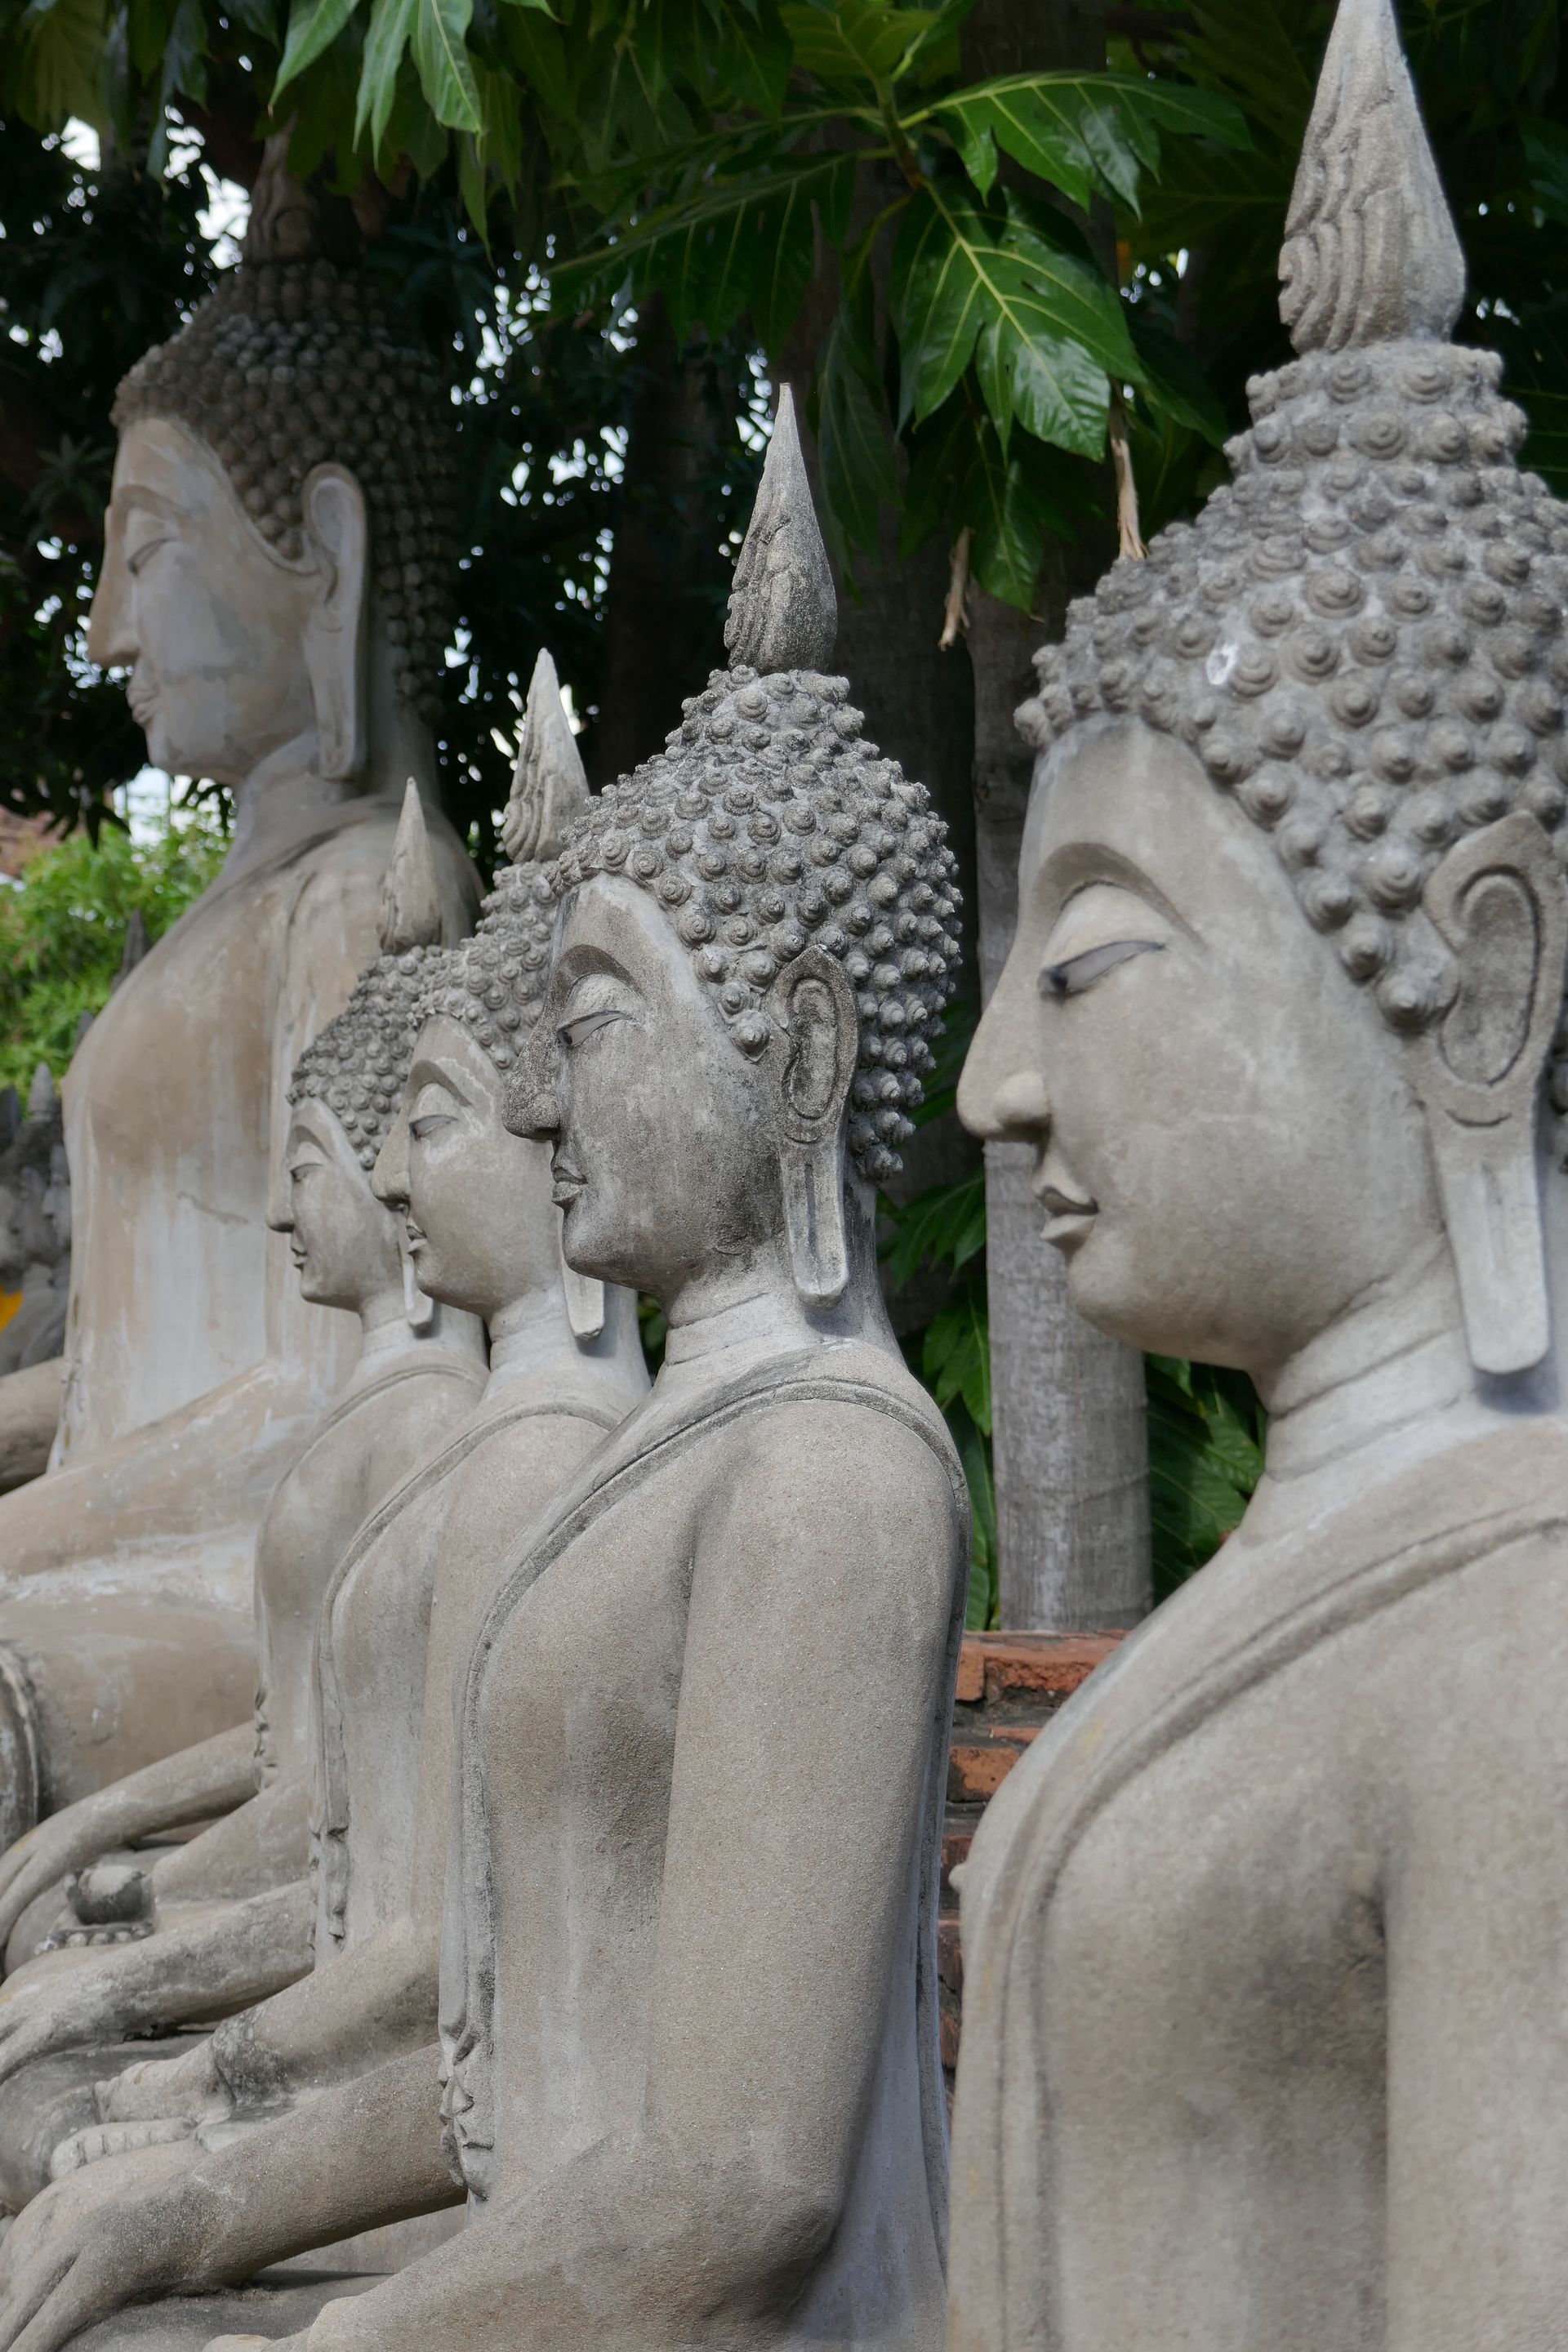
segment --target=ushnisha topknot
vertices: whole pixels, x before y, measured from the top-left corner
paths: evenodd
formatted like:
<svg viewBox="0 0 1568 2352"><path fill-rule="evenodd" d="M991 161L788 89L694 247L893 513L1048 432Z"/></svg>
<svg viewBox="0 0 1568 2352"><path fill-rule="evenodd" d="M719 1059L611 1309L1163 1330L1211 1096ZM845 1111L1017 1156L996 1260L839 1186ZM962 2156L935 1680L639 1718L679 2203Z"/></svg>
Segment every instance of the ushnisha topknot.
<svg viewBox="0 0 1568 2352"><path fill-rule="evenodd" d="M324 1026L295 1065L287 1094L290 1104L318 1098L334 1112L364 1170L372 1170L396 1114L431 978L447 960L439 944L443 919L420 794L410 779L382 899L379 926L383 952L359 975L346 1008Z"/></svg>
<svg viewBox="0 0 1568 2352"><path fill-rule="evenodd" d="M369 508L374 576L399 697L427 720L439 713L436 686L450 623L458 468L449 404L428 353L395 319L375 284L363 269L326 257L313 200L287 176L287 131L268 141L241 261L170 341L151 348L122 380L111 414L118 428L145 417L173 417L196 433L220 461L248 514L282 562L305 559L302 494L308 476L321 464L340 463L361 483Z"/></svg>
<svg viewBox="0 0 1568 2352"><path fill-rule="evenodd" d="M430 967L419 1018L443 1014L467 1028L503 1074L516 1069L525 1038L539 1019L548 982L555 914L554 894L543 861L555 856L573 823L588 803L588 787L550 655L542 650L536 660L502 831L508 850L528 852L520 862L499 868L473 938Z"/></svg>
<svg viewBox="0 0 1568 2352"><path fill-rule="evenodd" d="M1568 511L1515 463L1527 420L1499 394L1500 359L1415 331L1355 344L1344 320L1422 318L1415 298L1378 282L1402 269L1436 318L1452 317L1451 225L1434 257L1410 251L1411 220L1381 243L1368 233L1368 208L1385 205L1393 110L1421 189L1436 182L1407 76L1384 70L1394 35L1388 0L1341 0L1339 69L1321 86L1307 157L1338 156L1331 205L1320 186L1313 216L1315 267L1354 251L1357 304L1332 329L1298 235L1285 309L1312 321L1311 346L1289 366L1248 384L1253 427L1226 446L1235 480L1214 493L1194 525L1175 524L1152 541L1146 562L1121 561L1068 614L1065 643L1037 656L1040 690L1017 714L1024 735L1043 751L1098 717L1130 715L1191 745L1211 777L1274 842L1306 915L1398 1032L1418 1033L1447 1012L1458 984L1455 961L1420 910L1428 877L1450 844L1516 810L1529 812L1563 851L1568 779L1563 698L1568 689ZM1343 154L1331 109L1355 79L1344 54L1356 41L1373 49L1383 114L1378 139ZM1360 189L1356 153L1377 161L1377 187ZM1568 1066L1552 1076L1552 1102L1568 1109Z"/></svg>
<svg viewBox="0 0 1568 2352"><path fill-rule="evenodd" d="M932 1057L929 1042L953 992L960 952L956 864L926 792L866 739L846 679L797 665L763 673L738 657L690 701L664 750L589 803L550 877L557 897L595 875L622 875L655 898L668 917L742 1052L759 1055L772 1034L763 1002L776 975L811 943L837 959L855 989L859 1016L859 1066L853 1083L847 1152L862 1177L878 1183L894 1173ZM832 651L832 592L785 389L731 605L730 646Z"/></svg>

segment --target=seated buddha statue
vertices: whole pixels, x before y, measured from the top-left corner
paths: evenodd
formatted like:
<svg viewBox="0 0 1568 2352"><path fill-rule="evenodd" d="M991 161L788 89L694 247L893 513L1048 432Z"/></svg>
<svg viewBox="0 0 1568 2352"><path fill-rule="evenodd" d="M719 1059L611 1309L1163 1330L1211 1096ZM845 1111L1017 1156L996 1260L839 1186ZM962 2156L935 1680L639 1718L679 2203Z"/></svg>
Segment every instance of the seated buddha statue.
<svg viewBox="0 0 1568 2352"><path fill-rule="evenodd" d="M1568 1959L1568 1449L1563 1423L1564 992L1568 512L1515 463L1525 419L1499 396L1496 357L1449 342L1463 269L1386 0L1340 0L1289 215L1282 307L1299 357L1250 386L1252 427L1230 446L1234 482L1076 607L1019 718L1039 754L1022 856L1017 941L963 1071L959 1108L975 1131L1031 1143L1046 1229L1084 1315L1133 1345L1246 1369L1269 1410L1266 1472L1240 1528L1042 1732L987 1812L963 1881L965 2007L955 2114L953 2351L1456 2352L1561 2344L1568 2299L1568 2042L1562 2026Z"/></svg>
<svg viewBox="0 0 1568 2352"><path fill-rule="evenodd" d="M195 2211L214 2147L243 2175L242 2197L258 2237L293 2215L297 2183L273 2168L268 2123L279 2107L309 2106L310 2133L327 2137L363 2112L362 2081L382 2062L426 2052L427 2142L439 2153L434 2050L452 1749L451 1692L514 1536L647 1391L632 1293L575 1276L563 1264L547 1150L508 1131L501 1116L507 1083L543 1003L554 908L533 861L501 869L473 941L431 965L404 1103L376 1164L377 1190L404 1211L417 1279L434 1296L483 1316L491 1335L489 1385L449 1442L370 1517L337 1566L320 1613L315 1675L315 1969L287 1991L222 2023L209 2041L173 2060L150 2057L100 2090L100 2126L80 2131L56 2159L58 2170L86 2156L104 2228L135 2227L144 2179L177 2215L188 2171ZM548 659L536 673L506 840L551 851L550 831L588 795ZM343 2204L321 2206L319 2243L410 2212L397 2182L402 2144L381 2137L360 2147ZM120 2271L127 2294L171 2283L138 2273L146 2247ZM171 2170L170 2138L200 2121L186 2164ZM395 2259L400 2244L383 2242L334 2261ZM37 2231L47 2240L53 2189L38 2201ZM191 2240L176 2218L171 2254ZM446 2174L437 2204L454 2201Z"/></svg>
<svg viewBox="0 0 1568 2352"><path fill-rule="evenodd" d="M788 405L782 409L731 614L731 666L692 701L666 751L587 807L543 887L557 900L550 988L509 1117L551 1159L567 1259L586 1278L650 1291L667 1313L669 1342L651 1394L511 1544L454 1688L457 1742L439 2000L448 2147L468 2202L460 2234L279 2341L326 2347L660 2347L712 2343L936 2347L942 2343L946 2144L935 1996L935 1912L948 1722L963 1602L969 1505L941 1416L904 1368L877 1289L871 1189L894 1164L955 965L952 858L925 794L869 745L830 658L835 610ZM212 2143L173 2195L165 2179L107 2200L75 2173L40 2198L0 2252L0 2341L47 2351L148 2286L211 2286L310 2238L299 2183L340 2223L374 2164L389 2209L437 2200L435 2052L406 2052L366 2078L300 2168L303 2124L285 2114L255 2136L289 2236L254 2231L255 2174L233 2194L240 2150Z"/></svg>
<svg viewBox="0 0 1568 2352"><path fill-rule="evenodd" d="M37 2097L52 2103L65 2089L61 2068L31 2065L48 2052L82 2048L81 2085L105 2072L104 2047L131 2033L221 2014L279 1989L310 1969L313 1902L307 1885L311 1769L309 1703L314 1629L327 1580L360 1524L472 1408L486 1377L478 1320L427 1300L409 1281L402 1223L372 1191L371 1173L392 1120L413 1050L416 1007L428 978L428 930L439 928L439 906L417 793L410 789L382 913L383 952L298 1063L289 1090L291 1116L268 1216L274 1230L288 1236L306 1297L358 1317L363 1337L359 1363L273 1496L258 1544L255 1583L259 1670L254 1722L153 1765L47 1819L0 1864L0 1934L10 1939L12 1971L0 1998L0 2189L14 2205L28 2175L13 2150L38 2145ZM107 1850L207 1819L215 1825L152 1861L91 1866ZM61 1913L58 1878L79 1869L72 1899Z"/></svg>
<svg viewBox="0 0 1568 2352"><path fill-rule="evenodd" d="M63 1087L74 1239L58 1434L47 1475L0 1500L0 1842L8 1843L37 1817L241 1720L252 1694L250 1583L258 1527L279 1476L347 1375L359 1342L355 1319L302 1299L284 1237L266 1228L268 1178L285 1139L289 1073L376 950L376 906L408 777L427 803L444 939L468 928L477 887L458 842L437 812L431 718L447 623L456 464L437 374L363 271L327 251L333 223L286 174L284 143L272 141L256 193L244 259L174 340L146 353L119 391L120 444L89 643L96 660L129 670L128 696L161 767L223 782L233 795L233 843L219 877L126 976L79 1045Z"/></svg>

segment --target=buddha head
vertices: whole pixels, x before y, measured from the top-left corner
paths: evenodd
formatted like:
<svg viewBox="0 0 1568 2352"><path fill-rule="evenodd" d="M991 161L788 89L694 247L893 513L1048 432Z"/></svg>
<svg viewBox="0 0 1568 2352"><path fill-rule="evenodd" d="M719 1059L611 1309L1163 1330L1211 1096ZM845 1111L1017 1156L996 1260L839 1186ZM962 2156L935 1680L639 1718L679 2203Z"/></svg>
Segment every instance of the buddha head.
<svg viewBox="0 0 1568 2352"><path fill-rule="evenodd" d="M560 902L553 967L538 1052L520 1076L513 1114L521 1130L551 1140L569 1261L586 1274L647 1289L668 1306L697 1272L784 1249L801 1300L830 1307L844 1295L851 1274L846 1213L896 1169L957 964L955 863L924 791L866 740L845 679L827 674L837 615L786 390L731 598L726 638L731 662L690 702L663 751L585 808L543 887Z"/></svg>
<svg viewBox="0 0 1568 2352"><path fill-rule="evenodd" d="M403 1101L375 1168L377 1195L401 1213L418 1284L429 1296L482 1317L496 1336L498 1318L553 1285L561 1286L573 1333L585 1346L605 1335L607 1307L602 1287L570 1276L563 1265L546 1153L509 1130L502 1117L505 1094L544 1003L553 911L539 857L554 856L565 828L587 800L586 782L549 654L541 653L534 673L502 834L508 847L532 853L499 870L472 940L428 961L420 994L416 1038ZM616 1344L631 1330L628 1316L619 1313Z"/></svg>
<svg viewBox="0 0 1568 2352"><path fill-rule="evenodd" d="M400 1223L373 1191L372 1173L399 1105L433 961L439 960L440 905L418 790L409 782L380 913L382 953L358 978L346 1008L325 1025L297 1062L289 1088L289 1119L281 1162L275 1175L267 1220L271 1229L288 1236L305 1299L363 1314L381 1302L399 1302L416 1328L428 1321L428 1307L407 1278Z"/></svg>
<svg viewBox="0 0 1568 2352"><path fill-rule="evenodd" d="M1228 446L1234 481L1070 609L1065 643L1038 656L1039 692L1018 715L1039 755L1022 861L1017 939L963 1073L959 1108L978 1134L1033 1144L1047 1237L1066 1254L1072 1296L1092 1322L1139 1345L1266 1371L1360 1302L1394 1292L1447 1249L1474 1368L1508 1375L1538 1364L1550 1346L1538 1164L1548 1115L1568 1108L1564 970L1568 515L1515 461L1526 422L1499 394L1500 362L1447 341L1463 296L1463 268L1386 0L1341 0L1288 221L1281 307L1299 357L1249 386L1253 425Z"/></svg>
<svg viewBox="0 0 1568 2352"><path fill-rule="evenodd" d="M113 414L121 435L88 646L94 661L130 668L129 697L155 763L235 786L286 746L320 778L353 790L378 751L405 757L437 711L436 689L449 617L456 466L448 408L428 356L399 322L367 273L333 245L329 213L287 175L287 133L268 142L241 261L173 340L148 352L121 383Z"/></svg>

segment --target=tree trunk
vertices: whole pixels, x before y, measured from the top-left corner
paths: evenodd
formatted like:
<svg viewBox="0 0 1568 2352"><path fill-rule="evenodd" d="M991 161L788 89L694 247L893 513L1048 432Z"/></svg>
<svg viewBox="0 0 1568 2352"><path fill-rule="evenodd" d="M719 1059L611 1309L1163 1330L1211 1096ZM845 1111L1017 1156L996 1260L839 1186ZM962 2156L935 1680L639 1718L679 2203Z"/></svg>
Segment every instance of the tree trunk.
<svg viewBox="0 0 1568 2352"><path fill-rule="evenodd" d="M1151 1600L1148 1459L1142 1362L1139 1353L1098 1333L1077 1313L1068 1295L1064 1261L1041 1237L1042 1212L1030 1189L1034 1153L1024 1144L986 1145L987 1260L1001 1617L1005 1627L1068 1632L1123 1627L1146 1614ZM970 643L976 714L974 773L982 994L987 999L996 984L1016 929L1019 851L1030 780L1030 757L1011 716L1034 683L1030 656L1046 632L1039 622L973 589Z"/></svg>
<svg viewBox="0 0 1568 2352"><path fill-rule="evenodd" d="M730 567L722 552L723 524L710 495L730 420L718 413L701 354L679 348L660 296L643 305L638 328L636 389L626 451L624 488L611 556L597 716L582 746L591 780L599 787L653 754L679 720L682 699L701 690L714 667L723 665L722 625Z"/></svg>
<svg viewBox="0 0 1568 2352"><path fill-rule="evenodd" d="M1069 1302L1064 1262L1041 1238L1042 1213L1029 1188L1033 1157L1026 1146L986 1146L987 1255L1001 1619L1007 1628L1069 1631L1118 1628L1137 1622L1152 1602L1146 1411L1141 1355L1091 1329ZM969 646L974 680L976 845L982 1000L994 989L1016 930L1018 863L1032 759L1013 722L1013 711L1035 684L1030 656L1041 642L1061 633L1068 593L1089 583L1114 552L1111 542L1044 547L1037 620L972 588ZM979 0L963 33L964 75L976 79L1071 65L1103 66L1103 25L1060 1L1026 7L1020 0Z"/></svg>

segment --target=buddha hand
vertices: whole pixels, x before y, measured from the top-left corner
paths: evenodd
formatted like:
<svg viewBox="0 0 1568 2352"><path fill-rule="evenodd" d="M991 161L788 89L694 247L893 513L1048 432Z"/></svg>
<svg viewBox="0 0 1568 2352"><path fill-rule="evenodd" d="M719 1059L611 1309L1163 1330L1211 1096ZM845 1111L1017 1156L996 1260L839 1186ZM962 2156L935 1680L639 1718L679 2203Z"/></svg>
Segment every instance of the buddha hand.
<svg viewBox="0 0 1568 2352"><path fill-rule="evenodd" d="M47 2189L23 2210L0 2246L0 2352L58 2352L76 2334L134 2299L207 2284L200 2276L199 2235L182 2177L149 2179L124 2165L91 2166Z"/></svg>
<svg viewBox="0 0 1568 2352"><path fill-rule="evenodd" d="M175 2059L145 2059L94 2086L99 2120L104 2125L178 2122L194 2128L203 2123L223 2120L232 2112L232 2097L216 2064L209 2040L205 2040Z"/></svg>

